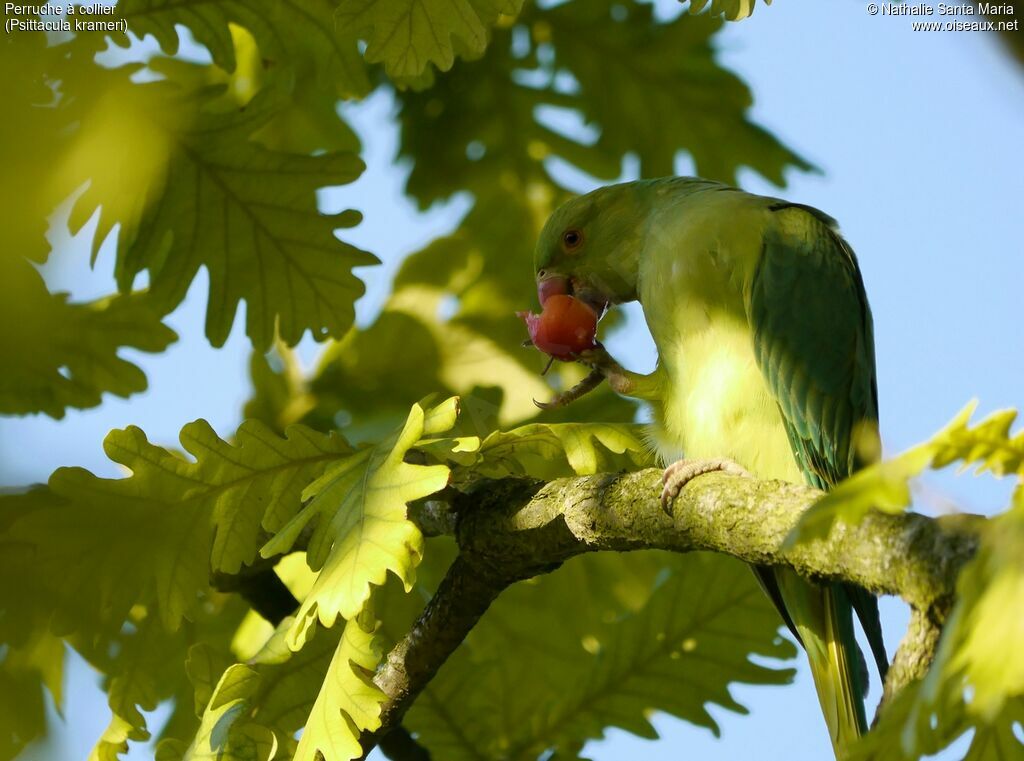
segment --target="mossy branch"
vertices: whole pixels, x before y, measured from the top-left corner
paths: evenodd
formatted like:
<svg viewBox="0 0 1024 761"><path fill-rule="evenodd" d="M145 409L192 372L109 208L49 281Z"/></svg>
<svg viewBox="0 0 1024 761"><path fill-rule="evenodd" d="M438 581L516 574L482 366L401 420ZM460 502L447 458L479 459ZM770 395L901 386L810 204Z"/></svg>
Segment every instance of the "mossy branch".
<svg viewBox="0 0 1024 761"><path fill-rule="evenodd" d="M958 573L977 551L978 518L934 519L911 512L896 514L872 513L855 525L837 524L827 537L786 548L786 539L805 510L823 495L819 490L778 481L764 481L719 473L701 476L681 490L670 516L660 506L661 470L651 469L634 473L561 479L546 484L520 478L485 482L449 503L456 520L437 521L437 505L432 506L429 532L435 534L438 526L451 527L462 553L412 630L394 648L374 680L390 698L384 709L382 733L399 722L405 711L502 590L516 581L549 572L568 559L587 552L657 549L681 552L714 550L754 564L790 566L808 578L852 582L875 593L901 596L913 609L911 628L895 658L885 686L885 701L927 669L954 595ZM364 748L373 748L374 736L366 736Z"/></svg>

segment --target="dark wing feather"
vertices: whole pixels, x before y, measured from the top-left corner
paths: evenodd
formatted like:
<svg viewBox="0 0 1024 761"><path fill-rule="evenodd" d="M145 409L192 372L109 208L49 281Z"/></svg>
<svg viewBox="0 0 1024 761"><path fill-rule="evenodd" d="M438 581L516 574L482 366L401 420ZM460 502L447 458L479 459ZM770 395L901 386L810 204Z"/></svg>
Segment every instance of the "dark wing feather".
<svg viewBox="0 0 1024 761"><path fill-rule="evenodd" d="M765 232L762 256L749 293L748 316L753 331L756 360L778 403L794 455L809 483L826 491L877 455L878 408L872 322L861 275L853 250L836 232L834 220L812 208L781 202L771 207L771 221ZM884 678L887 665L875 596L851 587L847 592L868 637L874 657Z"/></svg>

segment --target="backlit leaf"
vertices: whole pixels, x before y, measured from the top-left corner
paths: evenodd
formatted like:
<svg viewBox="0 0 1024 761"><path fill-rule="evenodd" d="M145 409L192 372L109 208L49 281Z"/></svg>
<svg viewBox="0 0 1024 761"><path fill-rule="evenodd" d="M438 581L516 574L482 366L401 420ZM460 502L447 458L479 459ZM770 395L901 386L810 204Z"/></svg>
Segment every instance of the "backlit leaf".
<svg viewBox="0 0 1024 761"><path fill-rule="evenodd" d="M354 620L369 598L372 585L383 585L389 570L411 588L422 551L422 534L406 516L406 504L440 490L448 483L449 469L444 465L422 466L404 462L405 454L422 436L440 433L426 424L438 419L454 423L447 413L424 409L418 404L413 407L403 428L378 444L364 448L326 470L323 475L304 489L301 497L306 504L260 551L266 557L288 552L306 527L313 527L307 549L308 564L320 573L299 611L289 636L289 645L298 650L317 622L332 627L338 617ZM454 399L438 406L455 411Z"/></svg>
<svg viewBox="0 0 1024 761"><path fill-rule="evenodd" d="M123 346L150 352L162 351L177 338L175 333L160 322L159 316L147 304L144 294L130 294L110 297L87 303L71 303L66 294L50 294L39 274L26 262L10 262L0 268L5 275L0 286L0 353L5 369L0 376L0 414L45 413L55 418L62 418L67 408L88 408L100 405L104 392L123 397L146 390L148 380L140 368L117 354Z"/></svg>
<svg viewBox="0 0 1024 761"><path fill-rule="evenodd" d="M689 0L689 9L691 13L698 13L706 9L710 15L715 16L721 15L730 20L740 20L748 17L753 13L757 0ZM772 0L762 0L766 5L770 5Z"/></svg>
<svg viewBox="0 0 1024 761"><path fill-rule="evenodd" d="M294 757L295 761L317 761L322 758L332 761L348 761L362 757L363 753L359 740L360 730L373 731L380 727L380 710L387 697L372 683L372 675L378 664L381 654L375 642L375 634L364 630L358 621L353 619L346 623L341 641L328 669L323 685L311 711Z"/></svg>
<svg viewBox="0 0 1024 761"><path fill-rule="evenodd" d="M746 568L732 559L709 555L669 556L647 553L576 558L554 573L510 588L496 601L463 646L442 669L411 710L406 723L435 755L452 761L499 757L513 761L532 760L551 752L573 754L588 740L600 737L610 725L647 737L657 736L648 719L654 711L663 711L718 732L718 725L707 709L709 702L741 713L745 710L729 693L729 683L779 684L790 681L793 671L757 665L748 660L751 653L772 658L791 658L796 649L778 635L779 619Z"/></svg>
<svg viewBox="0 0 1024 761"><path fill-rule="evenodd" d="M118 15L128 21L129 28L141 37L153 33L164 51L173 55L179 51L179 25L188 28L199 43L207 47L215 63L227 71L235 70L236 58L231 26L240 25L253 35L265 60L290 65L301 71L320 88L333 90L343 97L357 97L367 94L369 84L352 35L333 21L333 4L326 0L178 0L123 0L117 5ZM117 42L128 43L122 35L116 35Z"/></svg>
<svg viewBox="0 0 1024 761"><path fill-rule="evenodd" d="M1024 474L1024 432L1012 436L1009 430L1017 414L1012 410L996 412L973 427L968 426L975 405L972 401L947 426L928 441L913 448L902 454L859 471L833 489L804 514L787 541L791 543L826 535L835 521L856 522L872 509L895 513L901 512L911 503L910 480L927 468L940 468L955 462L961 462L964 469L975 465L977 472L991 471L997 475L1012 473Z"/></svg>
<svg viewBox="0 0 1024 761"><path fill-rule="evenodd" d="M451 68L456 51L474 58L482 53L489 40L489 27L502 14L513 16L518 13L523 0L341 0L336 16L339 26L369 35L365 56L368 61L376 63L383 62L388 75L393 78L418 77L432 64L443 70Z"/></svg>
<svg viewBox="0 0 1024 761"><path fill-rule="evenodd" d="M228 112L202 110L195 96L175 96L166 82L147 85L123 84L104 103L84 115L82 137L64 172L91 182L76 202L70 222L77 229L101 207L95 246L120 222L116 275L120 289L127 290L142 270L150 272L149 300L162 312L169 312L181 301L200 267L206 267L211 280L205 333L216 347L227 339L240 301L246 301L246 332L257 349L266 350L277 334L289 345L297 343L308 328L316 340L344 335L354 319L353 302L364 290L350 268L377 262L374 256L339 241L333 231L357 224L361 216L353 210L322 215L316 207L316 189L350 183L362 172L362 162L353 154L335 153L307 156L271 151L249 138L275 114L274 92L263 91L243 108ZM126 186L102 164L115 155L134 181ZM130 133L119 138L118 125L130 124Z"/></svg>
<svg viewBox="0 0 1024 761"><path fill-rule="evenodd" d="M234 445L221 440L204 420L183 427L180 441L194 462L149 443L139 428L111 431L104 444L108 457L131 471L129 478L103 480L80 468L61 468L52 475L48 487L20 497L0 497L0 507L18 506L18 516L0 535L0 579L0 610L20 610L20 618L0 616L0 627L24 632L51 621L58 631L118 626L134 603L155 603L156 614L171 630L198 608L197 592L208 587L210 570L232 573L255 558L264 530L275 530L299 508L301 490L331 463L346 458L351 450L342 439L294 426L283 439L253 420L240 426Z"/></svg>

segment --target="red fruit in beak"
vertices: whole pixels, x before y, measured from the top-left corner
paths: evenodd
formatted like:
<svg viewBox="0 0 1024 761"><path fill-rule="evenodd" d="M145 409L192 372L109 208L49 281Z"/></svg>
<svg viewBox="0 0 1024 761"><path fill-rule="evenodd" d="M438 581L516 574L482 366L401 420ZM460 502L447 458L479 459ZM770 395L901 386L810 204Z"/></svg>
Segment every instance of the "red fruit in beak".
<svg viewBox="0 0 1024 761"><path fill-rule="evenodd" d="M569 280L563 277L555 276L542 280L537 284L539 304L543 307L550 296L568 294L569 290Z"/></svg>
<svg viewBox="0 0 1024 761"><path fill-rule="evenodd" d="M539 350L563 361L573 360L580 352L594 347L598 320L597 314L585 303L571 296L560 294L549 294L544 300L544 309L540 315L523 312L516 313L526 322L531 341Z"/></svg>

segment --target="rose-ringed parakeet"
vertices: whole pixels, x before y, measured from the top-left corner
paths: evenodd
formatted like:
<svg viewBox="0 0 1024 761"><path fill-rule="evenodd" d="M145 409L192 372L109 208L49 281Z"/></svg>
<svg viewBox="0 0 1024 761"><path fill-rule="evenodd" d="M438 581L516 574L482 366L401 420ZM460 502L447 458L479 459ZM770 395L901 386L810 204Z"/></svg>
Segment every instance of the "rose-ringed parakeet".
<svg viewBox="0 0 1024 761"><path fill-rule="evenodd" d="M604 372L615 391L650 402L653 412L652 439L666 465L664 500L668 505L686 481L710 470L731 470L828 489L878 456L877 397L871 316L855 256L830 217L810 207L749 193L698 178L667 178L608 186L566 203L553 214L542 231L534 260L541 304L554 295L572 295L600 313L609 305L639 300L658 352L658 368L648 376L627 372L599 348L583 357ZM814 583L783 567L754 567L759 581L807 653L821 705L837 757L867 728L864 705L868 674L854 637L852 611L858 612L882 676L887 666L875 597L862 589L837 583Z"/></svg>

